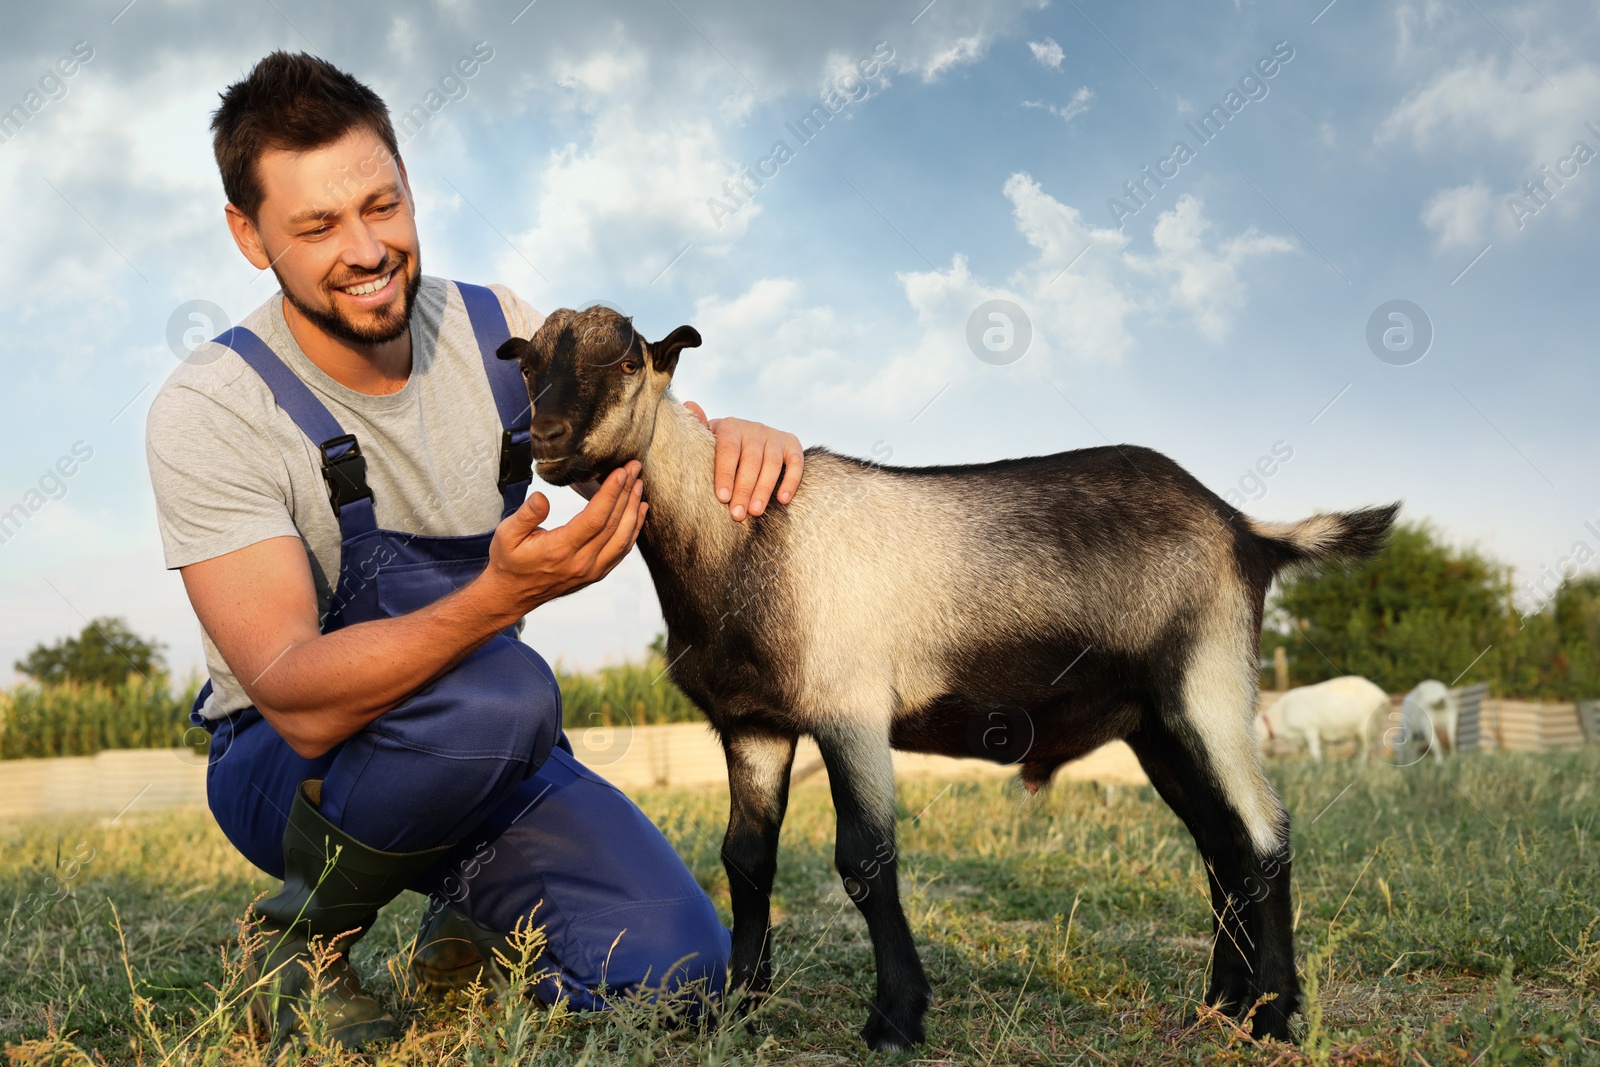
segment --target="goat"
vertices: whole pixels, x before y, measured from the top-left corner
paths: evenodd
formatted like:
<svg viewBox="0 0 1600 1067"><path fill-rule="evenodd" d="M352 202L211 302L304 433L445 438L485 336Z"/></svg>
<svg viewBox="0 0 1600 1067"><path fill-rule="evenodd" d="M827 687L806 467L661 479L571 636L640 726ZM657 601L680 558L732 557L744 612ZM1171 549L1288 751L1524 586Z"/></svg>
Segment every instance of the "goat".
<svg viewBox="0 0 1600 1067"><path fill-rule="evenodd" d="M892 747L1020 765L1023 784L1039 789L1057 767L1119 737L1131 744L1153 784L1194 836L1208 872L1216 932L1206 1002L1239 1016L1254 1008L1253 1033L1285 1039L1300 997L1292 946L1289 822L1251 737L1264 594L1275 573L1293 564L1375 555L1392 526L1399 504L1275 525L1245 517L1161 453L1127 445L963 466L896 468L809 448L802 483L789 503L734 524L713 492L714 438L667 390L681 350L701 343L690 325L649 344L622 315L601 306L553 312L530 339L509 339L497 354L520 362L533 406L532 447L538 475L555 486L590 480L638 458L650 508L639 542L665 616L671 677L706 715L726 751L731 811L723 849L734 921L729 987L760 994L771 989L770 896L797 738L812 735L825 762L837 815L835 864L869 931L876 961L876 997L860 1036L876 1051L919 1044L932 993L898 896Z"/></svg>
<svg viewBox="0 0 1600 1067"><path fill-rule="evenodd" d="M1446 749L1454 751L1458 727L1459 707L1445 683L1431 679L1420 683L1404 697L1401 708L1401 738L1395 746L1410 752L1431 754L1437 763L1443 761Z"/></svg>
<svg viewBox="0 0 1600 1067"><path fill-rule="evenodd" d="M1257 739L1282 738L1303 743L1313 760L1321 760L1323 742L1350 740L1358 742L1360 758L1368 758L1374 734L1383 732L1390 709L1389 697L1381 688L1366 678L1351 675L1289 690L1265 709L1257 719Z"/></svg>

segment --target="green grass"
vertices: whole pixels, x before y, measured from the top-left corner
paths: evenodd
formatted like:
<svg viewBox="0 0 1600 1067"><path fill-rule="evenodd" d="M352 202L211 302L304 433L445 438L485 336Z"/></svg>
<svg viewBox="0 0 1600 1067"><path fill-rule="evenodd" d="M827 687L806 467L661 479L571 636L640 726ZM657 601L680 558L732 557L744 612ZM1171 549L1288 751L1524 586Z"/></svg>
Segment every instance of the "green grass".
<svg viewBox="0 0 1600 1067"><path fill-rule="evenodd" d="M1204 983L1210 917L1198 860L1183 827L1148 788L1105 791L1073 783L1026 804L1007 783L902 783L899 825L903 898L936 994L925 1049L879 1062L990 1064L1529 1064L1600 1062L1600 1017L1593 992L1600 977L1600 748L1546 756L1479 756L1400 770L1375 763L1283 761L1272 770L1295 817L1297 942L1309 996L1296 1047L1255 1046L1215 1019L1184 1027ZM234 853L203 812L186 811L106 822L37 822L0 827L0 1038L14 1063L262 1063L235 1007L216 1012L217 988L238 989L223 961L245 902L274 885ZM865 928L831 870L833 815L826 789L814 779L797 787L786 827L774 906L781 1001L763 1014L758 1034L732 1022L698 1037L665 1033L660 1016L640 1007L580 1017L507 998L497 1007L465 999L430 1005L410 994L390 966L412 937L421 899L410 895L388 908L355 955L367 982L413 1026L409 1038L378 1055L376 1063L856 1064L872 1059L856 1039L872 990L872 961ZM727 794L716 791L652 793L642 801L726 913L727 890L718 855Z"/></svg>

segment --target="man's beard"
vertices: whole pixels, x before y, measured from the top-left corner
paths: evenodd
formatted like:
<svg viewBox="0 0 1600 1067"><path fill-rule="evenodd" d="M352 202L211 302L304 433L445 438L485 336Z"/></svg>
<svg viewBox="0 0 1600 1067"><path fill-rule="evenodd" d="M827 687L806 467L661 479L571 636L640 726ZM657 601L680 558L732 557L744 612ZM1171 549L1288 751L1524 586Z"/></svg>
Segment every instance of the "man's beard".
<svg viewBox="0 0 1600 1067"><path fill-rule="evenodd" d="M345 317L332 296L327 309L310 306L297 297L274 265L273 269L285 298L306 319L327 335L352 344L369 345L385 344L402 336L408 327L410 314L419 291L421 279L420 271L406 280L398 311L385 308L370 327L359 326ZM408 257L401 257L391 269L397 271L407 267ZM378 271L375 276L380 277L389 271Z"/></svg>

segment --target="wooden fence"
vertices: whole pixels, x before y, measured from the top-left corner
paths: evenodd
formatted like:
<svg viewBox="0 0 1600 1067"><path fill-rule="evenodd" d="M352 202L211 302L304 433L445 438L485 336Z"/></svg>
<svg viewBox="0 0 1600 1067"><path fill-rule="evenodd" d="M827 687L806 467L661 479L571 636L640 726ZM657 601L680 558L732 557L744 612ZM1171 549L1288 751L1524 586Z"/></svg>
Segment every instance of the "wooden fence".
<svg viewBox="0 0 1600 1067"><path fill-rule="evenodd" d="M105 751L91 757L0 760L0 819L61 815L85 815L117 820L125 814L172 807L206 806L205 761L184 749ZM568 733L578 758L629 794L655 788L726 786L726 766L721 747L708 727L698 722L627 727L597 727ZM1571 703L1541 703L1484 698L1477 721L1476 749L1537 752L1582 746L1587 741L1578 707ZM1130 748L1116 741L1058 770L1057 781L1092 781L1104 785L1142 785L1148 782ZM967 779L1001 778L1015 775L1015 768L978 760L895 752L896 777ZM791 775L797 783L814 777L826 782L826 772L814 742L802 738ZM1262 709L1281 694L1261 693Z"/></svg>
<svg viewBox="0 0 1600 1067"><path fill-rule="evenodd" d="M0 819L60 815L90 815L114 820L129 814L161 808L206 805L205 762L184 749L104 751L94 756L0 761ZM631 727L600 727L570 732L569 737L578 758L629 794L652 788L724 786L727 768L720 745L706 725L695 723ZM1131 750L1118 741L1060 769L1057 779L1094 781L1104 784L1143 784L1146 780ZM899 777L986 778L1013 776L1016 768L981 761L896 752L895 771ZM816 744L804 738L794 760L793 780L827 779Z"/></svg>

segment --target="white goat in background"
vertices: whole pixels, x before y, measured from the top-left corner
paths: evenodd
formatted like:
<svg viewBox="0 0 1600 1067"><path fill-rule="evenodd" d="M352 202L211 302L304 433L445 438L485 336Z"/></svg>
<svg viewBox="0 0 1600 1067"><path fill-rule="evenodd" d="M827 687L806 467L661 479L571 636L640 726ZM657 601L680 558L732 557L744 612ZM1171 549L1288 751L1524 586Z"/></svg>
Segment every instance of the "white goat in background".
<svg viewBox="0 0 1600 1067"><path fill-rule="evenodd" d="M1256 724L1258 740L1286 739L1304 746L1313 760L1321 760L1324 742L1357 741L1361 758L1366 759L1376 735L1382 735L1390 708L1389 697L1378 685L1361 676L1346 676L1289 690L1258 716Z"/></svg>
<svg viewBox="0 0 1600 1067"><path fill-rule="evenodd" d="M1442 763L1446 750L1455 752L1459 714L1459 707L1445 683L1431 679L1420 683L1407 694L1401 706L1401 723L1404 733L1403 739L1395 746L1427 752Z"/></svg>

